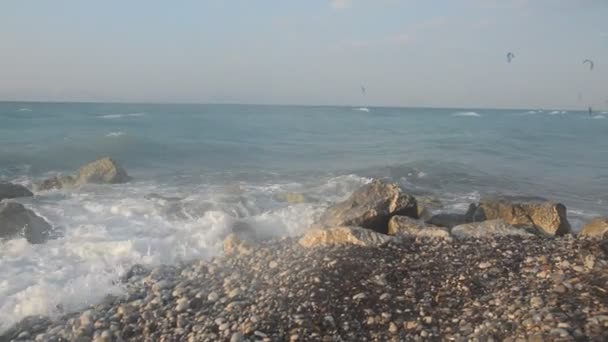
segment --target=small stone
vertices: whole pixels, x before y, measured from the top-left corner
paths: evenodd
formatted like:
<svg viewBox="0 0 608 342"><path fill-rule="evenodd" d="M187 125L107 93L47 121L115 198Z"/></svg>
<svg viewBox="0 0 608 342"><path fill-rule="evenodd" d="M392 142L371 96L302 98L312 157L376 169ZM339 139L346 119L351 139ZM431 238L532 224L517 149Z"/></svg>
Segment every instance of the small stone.
<svg viewBox="0 0 608 342"><path fill-rule="evenodd" d="M188 309L190 304L187 298L179 298L181 299L177 300L177 305L175 310L178 312L182 312L187 310Z"/></svg>
<svg viewBox="0 0 608 342"><path fill-rule="evenodd" d="M278 268L278 263L275 261L271 261L269 264L269 268L272 269L276 268L277 266Z"/></svg>
<svg viewBox="0 0 608 342"><path fill-rule="evenodd" d="M392 296L388 293L385 293L381 295L379 299L382 301L385 301L390 299L391 297Z"/></svg>
<svg viewBox="0 0 608 342"><path fill-rule="evenodd" d="M566 329L560 328L554 328L556 329L552 329L550 333L552 334L550 335L557 335L561 337L569 337L570 335L570 334Z"/></svg>
<svg viewBox="0 0 608 342"><path fill-rule="evenodd" d="M577 266L573 266L572 269L577 272L581 273L584 272L584 268L582 266L576 265Z"/></svg>
<svg viewBox="0 0 608 342"><path fill-rule="evenodd" d="M595 257L592 255L587 255L584 259L584 267L588 269L593 269L595 264Z"/></svg>
<svg viewBox="0 0 608 342"><path fill-rule="evenodd" d="M25 339L29 338L30 334L26 331L22 331L22 332L18 334L17 338L20 339Z"/></svg>
<svg viewBox="0 0 608 342"><path fill-rule="evenodd" d="M389 327L389 329L388 329L390 333L394 334L398 331L398 327L397 326L394 322L390 322Z"/></svg>
<svg viewBox="0 0 608 342"><path fill-rule="evenodd" d="M426 324L432 324L433 321L433 317L431 316L427 316L423 318L423 322Z"/></svg>
<svg viewBox="0 0 608 342"><path fill-rule="evenodd" d="M290 337L289 341L291 342L295 342L298 341L299 337L299 335L297 334L292 334Z"/></svg>
<svg viewBox="0 0 608 342"><path fill-rule="evenodd" d="M407 330L415 330L417 326L417 322L415 321L408 321L404 322L404 328Z"/></svg>
<svg viewBox="0 0 608 342"><path fill-rule="evenodd" d="M207 300L210 302L215 302L219 299L219 295L215 292L211 292L207 297Z"/></svg>
<svg viewBox="0 0 608 342"><path fill-rule="evenodd" d="M564 286L560 284L560 285L555 286L554 291L555 292L562 294L566 292L567 290L568 289Z"/></svg>
<svg viewBox="0 0 608 342"><path fill-rule="evenodd" d="M488 262L482 262L477 266L481 269L485 269L488 268L492 266L492 264Z"/></svg>
<svg viewBox="0 0 608 342"><path fill-rule="evenodd" d="M360 293L355 295L351 298L354 300L361 300L367 298L367 294L365 293Z"/></svg>
<svg viewBox="0 0 608 342"><path fill-rule="evenodd" d="M530 305L534 308L538 308L543 306L543 301L540 297L536 296L535 296L530 299Z"/></svg>
<svg viewBox="0 0 608 342"><path fill-rule="evenodd" d="M238 296L242 293L241 292L240 288L236 288L234 289L228 293L228 297L231 298L233 298Z"/></svg>
<svg viewBox="0 0 608 342"><path fill-rule="evenodd" d="M243 342L244 340L244 335L239 332L234 332L231 337L230 342Z"/></svg>

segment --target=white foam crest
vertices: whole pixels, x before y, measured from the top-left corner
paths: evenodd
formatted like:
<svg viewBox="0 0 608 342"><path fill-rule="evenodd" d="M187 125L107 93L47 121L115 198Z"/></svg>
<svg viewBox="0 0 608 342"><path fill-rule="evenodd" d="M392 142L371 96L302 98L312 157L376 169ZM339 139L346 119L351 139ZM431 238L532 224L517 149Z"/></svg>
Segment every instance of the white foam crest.
<svg viewBox="0 0 608 342"><path fill-rule="evenodd" d="M370 112L370 109L366 107L360 107L358 108L354 108L353 110L365 112Z"/></svg>
<svg viewBox="0 0 608 342"><path fill-rule="evenodd" d="M111 132L107 134L106 133L106 137L116 137L125 135L126 133L122 131L117 131L115 132Z"/></svg>
<svg viewBox="0 0 608 342"><path fill-rule="evenodd" d="M32 109L24 107L22 108L17 109L17 112L31 112L32 110Z"/></svg>
<svg viewBox="0 0 608 342"><path fill-rule="evenodd" d="M470 111L468 112L459 112L453 113L450 115L457 117L481 117L482 115L476 112Z"/></svg>
<svg viewBox="0 0 608 342"><path fill-rule="evenodd" d="M146 115L146 113L142 112L139 112L135 113L126 113L112 114L98 115L97 117L105 119L117 119L127 117L141 117Z"/></svg>

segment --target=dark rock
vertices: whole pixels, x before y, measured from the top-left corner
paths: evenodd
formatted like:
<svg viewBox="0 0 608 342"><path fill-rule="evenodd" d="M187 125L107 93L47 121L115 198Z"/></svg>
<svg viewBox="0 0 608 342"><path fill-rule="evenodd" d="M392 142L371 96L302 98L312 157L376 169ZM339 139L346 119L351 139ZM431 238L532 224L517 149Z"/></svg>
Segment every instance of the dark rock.
<svg viewBox="0 0 608 342"><path fill-rule="evenodd" d="M23 186L15 184L9 183L0 182L0 202L4 199L9 199L23 197L29 197L33 196L33 193Z"/></svg>
<svg viewBox="0 0 608 342"><path fill-rule="evenodd" d="M52 228L50 224L30 210L18 203L5 201L0 204L0 238L10 238L18 236L22 236L26 238L28 242L35 244L42 243L48 240L52 235Z"/></svg>
<svg viewBox="0 0 608 342"><path fill-rule="evenodd" d="M450 228L467 222L464 214L448 213L441 213L434 215L426 222L437 226Z"/></svg>
<svg viewBox="0 0 608 342"><path fill-rule="evenodd" d="M98 184L115 184L128 182L130 178L124 169L112 159L108 157L106 157L87 164L81 167L74 176L59 176L53 177L42 182L37 187L38 190L46 190L67 188L74 187L79 187L89 183Z"/></svg>

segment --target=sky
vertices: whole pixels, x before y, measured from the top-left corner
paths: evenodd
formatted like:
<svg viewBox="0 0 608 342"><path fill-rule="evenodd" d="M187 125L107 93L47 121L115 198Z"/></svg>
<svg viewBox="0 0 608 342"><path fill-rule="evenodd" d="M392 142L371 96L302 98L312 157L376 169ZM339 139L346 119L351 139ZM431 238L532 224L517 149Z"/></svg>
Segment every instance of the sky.
<svg viewBox="0 0 608 342"><path fill-rule="evenodd" d="M0 7L0 101L86 101L103 102L234 103L483 108L605 108L608 104L608 0L279 0L129 0L82 1L78 0L2 0ZM593 71L581 62L590 58L596 63ZM506 57L512 51L516 57L508 64Z"/></svg>

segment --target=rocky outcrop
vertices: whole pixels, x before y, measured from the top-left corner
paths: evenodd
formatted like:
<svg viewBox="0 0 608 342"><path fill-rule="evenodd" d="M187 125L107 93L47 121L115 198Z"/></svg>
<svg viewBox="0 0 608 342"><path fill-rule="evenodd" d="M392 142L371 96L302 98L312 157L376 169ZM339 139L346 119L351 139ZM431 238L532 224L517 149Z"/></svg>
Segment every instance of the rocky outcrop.
<svg viewBox="0 0 608 342"><path fill-rule="evenodd" d="M23 197L30 197L34 194L24 186L10 183L0 182L0 202L4 199L9 199Z"/></svg>
<svg viewBox="0 0 608 342"><path fill-rule="evenodd" d="M490 220L459 225L452 228L451 232L452 236L462 239L471 238L490 238L504 236L517 236L528 237L535 236L525 229L512 226L506 223L501 219L496 219L494 220ZM535 228L529 227L533 229Z"/></svg>
<svg viewBox="0 0 608 342"><path fill-rule="evenodd" d="M539 233L549 236L562 236L571 232L571 227L567 219L566 207L562 204L548 201L540 202L533 201L527 202L514 202L500 199L498 200L484 200L476 205L472 203L466 215L467 222L477 222L486 220L501 219L507 224L518 227L520 226L527 227L531 226L538 230Z"/></svg>
<svg viewBox="0 0 608 342"><path fill-rule="evenodd" d="M124 169L112 159L108 157L106 157L87 164L80 168L76 174L72 176L63 176L53 177L44 181L37 186L38 190L42 190L59 189L73 187L79 187L83 185L91 183L98 184L115 184L128 182L130 178Z"/></svg>
<svg viewBox="0 0 608 342"><path fill-rule="evenodd" d="M388 226L388 235L395 235L415 237L424 237L446 239L450 239L450 234L448 229L431 225L426 225L414 219L404 216L393 216L390 220Z"/></svg>
<svg viewBox="0 0 608 342"><path fill-rule="evenodd" d="M608 239L608 218L596 218L584 226L579 236L583 237L592 238Z"/></svg>
<svg viewBox="0 0 608 342"><path fill-rule="evenodd" d="M26 238L28 242L35 244L42 243L46 241L51 237L52 229L51 225L32 211L26 208L21 204L13 202L8 202L4 201L0 203L0 238L12 238L20 236Z"/></svg>
<svg viewBox="0 0 608 342"><path fill-rule="evenodd" d="M331 245L354 245L372 247L380 246L391 240L391 237L373 231L365 228L357 227L336 227L326 229L314 228L310 230L299 240L299 244L304 247L308 248Z"/></svg>
<svg viewBox="0 0 608 342"><path fill-rule="evenodd" d="M466 219L464 214L446 213L442 213L434 215L426 222L430 224L442 227L451 228L458 225L466 223Z"/></svg>
<svg viewBox="0 0 608 342"><path fill-rule="evenodd" d="M321 217L318 223L318 227L356 226L369 229L384 234L388 233L388 223L391 217L397 215L407 216L417 218L418 216L416 199L412 196L406 193L402 192L397 184L391 184L376 180L368 184L357 190L345 201L334 205L327 209Z"/></svg>

